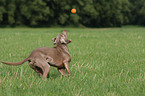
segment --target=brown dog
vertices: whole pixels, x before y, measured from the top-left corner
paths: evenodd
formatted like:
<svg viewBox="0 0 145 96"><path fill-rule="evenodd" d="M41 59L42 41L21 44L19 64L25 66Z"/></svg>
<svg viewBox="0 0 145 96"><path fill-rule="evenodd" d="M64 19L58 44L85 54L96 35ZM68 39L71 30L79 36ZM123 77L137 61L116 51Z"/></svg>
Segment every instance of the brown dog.
<svg viewBox="0 0 145 96"><path fill-rule="evenodd" d="M47 78L48 72L49 74L50 66L50 65L56 67L57 67L58 71L60 72L62 76L66 75L65 70L66 69L68 73L68 75L70 75L69 64L71 60L71 59L67 46L67 44L71 42L71 40L68 40L67 35L67 31L65 30L55 38L52 39L54 45L55 43L56 45L56 47L52 48L45 47L39 48L36 49L31 52L30 56L23 60L18 62L8 62L0 61L1 62L5 64L12 65L20 65L27 61L29 62L29 66L33 69L42 77Z"/></svg>

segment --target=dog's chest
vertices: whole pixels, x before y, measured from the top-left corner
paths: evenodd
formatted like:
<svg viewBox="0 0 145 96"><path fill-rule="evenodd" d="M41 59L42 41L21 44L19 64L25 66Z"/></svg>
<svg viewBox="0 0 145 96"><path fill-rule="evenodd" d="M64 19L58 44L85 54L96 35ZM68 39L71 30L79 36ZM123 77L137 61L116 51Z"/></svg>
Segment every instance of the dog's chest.
<svg viewBox="0 0 145 96"><path fill-rule="evenodd" d="M63 61L67 61L70 62L71 61L71 57L70 54L66 53L61 54L63 55Z"/></svg>

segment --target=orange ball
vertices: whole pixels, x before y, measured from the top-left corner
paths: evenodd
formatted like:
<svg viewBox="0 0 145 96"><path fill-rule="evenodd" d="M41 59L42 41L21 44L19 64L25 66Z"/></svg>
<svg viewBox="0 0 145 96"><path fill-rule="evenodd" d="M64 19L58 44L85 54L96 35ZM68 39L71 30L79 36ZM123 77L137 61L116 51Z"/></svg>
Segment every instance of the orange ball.
<svg viewBox="0 0 145 96"><path fill-rule="evenodd" d="M76 13L76 9L73 8L71 11L71 13L74 13L72 14Z"/></svg>

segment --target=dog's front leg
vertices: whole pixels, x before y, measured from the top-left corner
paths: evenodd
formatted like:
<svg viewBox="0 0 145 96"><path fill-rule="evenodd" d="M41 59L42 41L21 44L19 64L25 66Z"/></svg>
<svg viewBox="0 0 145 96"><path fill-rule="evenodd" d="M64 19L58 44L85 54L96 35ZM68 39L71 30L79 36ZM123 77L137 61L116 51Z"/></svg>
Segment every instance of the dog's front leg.
<svg viewBox="0 0 145 96"><path fill-rule="evenodd" d="M61 68L58 68L58 71L61 73L62 77L66 76L65 69Z"/></svg>
<svg viewBox="0 0 145 96"><path fill-rule="evenodd" d="M66 70L67 70L69 77L71 74L69 69L69 65L68 61L64 61L64 65Z"/></svg>

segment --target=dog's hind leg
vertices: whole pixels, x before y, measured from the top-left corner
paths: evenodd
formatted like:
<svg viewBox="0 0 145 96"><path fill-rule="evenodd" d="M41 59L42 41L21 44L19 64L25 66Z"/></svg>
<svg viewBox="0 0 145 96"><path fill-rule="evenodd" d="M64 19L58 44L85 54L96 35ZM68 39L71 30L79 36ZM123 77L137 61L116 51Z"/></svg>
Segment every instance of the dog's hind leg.
<svg viewBox="0 0 145 96"><path fill-rule="evenodd" d="M49 74L50 66L47 62L44 61L46 60L41 59L37 59L36 62L36 66L37 66L42 69L43 73L42 77L45 78L47 78L48 72Z"/></svg>
<svg viewBox="0 0 145 96"><path fill-rule="evenodd" d="M34 65L36 65L34 62L34 64L31 62L29 62L29 66L42 77L43 73L42 69L39 67Z"/></svg>
<svg viewBox="0 0 145 96"><path fill-rule="evenodd" d="M46 63L47 65L44 66L43 71L43 77L46 78L47 78L48 72L49 74L50 66L50 65Z"/></svg>

